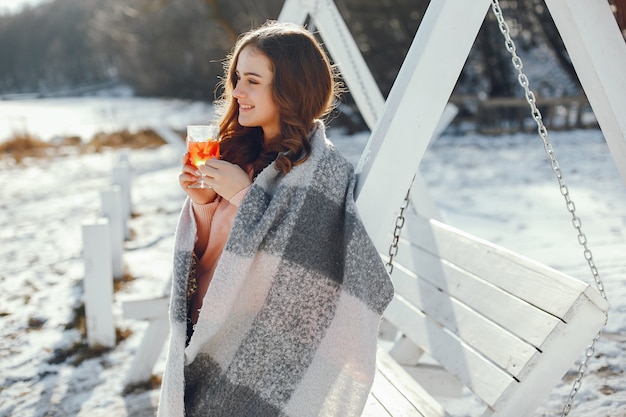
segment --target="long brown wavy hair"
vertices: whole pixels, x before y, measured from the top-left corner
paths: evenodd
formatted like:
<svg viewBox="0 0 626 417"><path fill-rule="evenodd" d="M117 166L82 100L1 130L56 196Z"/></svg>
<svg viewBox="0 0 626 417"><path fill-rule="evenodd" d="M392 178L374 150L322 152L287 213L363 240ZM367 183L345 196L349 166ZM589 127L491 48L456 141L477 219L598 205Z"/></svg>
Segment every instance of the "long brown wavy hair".
<svg viewBox="0 0 626 417"><path fill-rule="evenodd" d="M240 36L232 52L227 58L224 68L223 94L216 103L217 110L220 115L220 128L222 141L220 151L223 159L241 166L246 171L252 170L255 176L275 159L275 167L284 174L288 173L294 165L304 162L311 153L311 142L309 136L315 120L328 115L332 110L339 95L340 85L336 80L336 73L327 56L312 34L302 27L294 24L269 21L263 25ZM271 140L265 146L261 127L244 127L238 123L239 109L237 101L232 95L237 82L236 69L240 53L248 45L270 58L273 73L272 88L273 100L280 112L280 136Z"/></svg>

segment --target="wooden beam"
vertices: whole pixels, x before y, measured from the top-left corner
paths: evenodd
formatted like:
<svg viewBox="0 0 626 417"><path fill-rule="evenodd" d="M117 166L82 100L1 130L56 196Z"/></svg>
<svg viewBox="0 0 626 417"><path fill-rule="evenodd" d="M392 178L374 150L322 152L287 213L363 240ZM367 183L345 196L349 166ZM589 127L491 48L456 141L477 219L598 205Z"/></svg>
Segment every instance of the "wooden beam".
<svg viewBox="0 0 626 417"><path fill-rule="evenodd" d="M607 1L574 0L544 0L563 40L574 67L604 135L608 146L624 183L626 184L626 45Z"/></svg>
<svg viewBox="0 0 626 417"><path fill-rule="evenodd" d="M153 368L161 353L169 331L169 324L167 318L161 318L150 321L128 371L124 383L126 388L136 384L146 382L151 378Z"/></svg>
<svg viewBox="0 0 626 417"><path fill-rule="evenodd" d="M347 26L333 1L326 1L286 0L278 20L303 24L308 13L311 15L325 46L339 69L359 109L362 116L369 128L373 129L382 110L384 103L384 98Z"/></svg>
<svg viewBox="0 0 626 417"><path fill-rule="evenodd" d="M359 212L373 240L381 252L387 251L385 234L392 227L396 211L403 199L431 138L435 132L449 98L489 7L491 0L432 0L421 23L385 105L379 121L357 167L359 178L356 191Z"/></svg>
<svg viewBox="0 0 626 417"><path fill-rule="evenodd" d="M115 347L115 329L112 309L113 299L113 291L112 268L109 223L106 218L100 218L94 223L86 223L82 225L83 247L83 255L85 268L84 285L85 308L88 342L90 347L96 347L101 346L110 348Z"/></svg>
<svg viewBox="0 0 626 417"><path fill-rule="evenodd" d="M122 280L124 273L124 265L123 260L125 232L124 227L126 220L123 213L123 208L122 193L120 187L116 185L108 189L100 192L101 202L101 212L102 216L108 219L110 236L112 271L113 278L116 280Z"/></svg>
<svg viewBox="0 0 626 417"><path fill-rule="evenodd" d="M282 10L279 16L279 20L302 24L310 13L324 42L333 60L337 64L346 83L364 119L370 130L375 130L379 117L383 111L385 100L362 55L339 11L333 1L325 1L323 7L316 2L304 0L286 0ZM418 171L418 165L414 165L411 170L410 177L416 176L413 186L413 192L419 194L419 198L414 198L413 202L421 213L433 218L440 219L441 217L431 196L425 182ZM456 115L458 110L455 105L447 105L443 114L438 120L437 130L429 137L429 142L440 134L452 121ZM368 150L372 140L371 136L364 152Z"/></svg>
<svg viewBox="0 0 626 417"><path fill-rule="evenodd" d="M299 24L304 24L307 17L308 13L307 9L302 6L301 1L297 0L286 0L281 11L279 15L278 20L284 22L289 22Z"/></svg>
<svg viewBox="0 0 626 417"><path fill-rule="evenodd" d="M124 318L140 320L153 320L167 318L168 316L169 295L164 295L162 296L148 299L130 300L122 302L122 314Z"/></svg>
<svg viewBox="0 0 626 417"><path fill-rule="evenodd" d="M125 240L130 240L130 230L128 225L128 221L131 217L132 213L131 178L131 167L128 152L124 150L119 153L119 158L112 170L112 184L120 187L122 202L124 237Z"/></svg>

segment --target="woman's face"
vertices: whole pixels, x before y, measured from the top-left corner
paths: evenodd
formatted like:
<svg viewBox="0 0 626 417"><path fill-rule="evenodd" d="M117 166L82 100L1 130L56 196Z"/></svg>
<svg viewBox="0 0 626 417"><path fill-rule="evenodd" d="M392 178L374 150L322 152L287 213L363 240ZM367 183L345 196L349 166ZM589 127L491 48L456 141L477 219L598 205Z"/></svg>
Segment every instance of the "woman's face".
<svg viewBox="0 0 626 417"><path fill-rule="evenodd" d="M273 100L272 88L273 74L271 63L267 56L250 46L246 46L239 54L236 67L236 85L232 96L237 100L239 108L238 120L240 125L248 127L262 127L265 143L280 134L280 113Z"/></svg>

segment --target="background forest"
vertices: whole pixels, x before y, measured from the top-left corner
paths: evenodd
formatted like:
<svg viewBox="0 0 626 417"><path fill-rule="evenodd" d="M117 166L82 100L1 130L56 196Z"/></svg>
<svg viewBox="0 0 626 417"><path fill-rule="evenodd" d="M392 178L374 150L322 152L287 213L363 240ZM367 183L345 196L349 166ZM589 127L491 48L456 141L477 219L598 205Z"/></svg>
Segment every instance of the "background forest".
<svg viewBox="0 0 626 417"><path fill-rule="evenodd" d="M131 87L136 95L212 100L222 71L222 60L230 50L238 34L271 18L277 18L284 0L107 0L50 0L35 7L29 7L16 14L0 15L0 96L11 97L16 94L35 94L39 96L75 95L83 91L109 85L123 84ZM388 94L398 71L428 4L428 0L336 0L337 5L361 50L384 96ZM539 97L574 97L582 95L576 76L557 31L542 0L500 0L521 56L552 65L539 65L534 84ZM518 97L522 94L493 15L489 12L454 92L456 97ZM620 28L625 29L626 0L610 0ZM350 106L351 99L347 94L344 100Z"/></svg>

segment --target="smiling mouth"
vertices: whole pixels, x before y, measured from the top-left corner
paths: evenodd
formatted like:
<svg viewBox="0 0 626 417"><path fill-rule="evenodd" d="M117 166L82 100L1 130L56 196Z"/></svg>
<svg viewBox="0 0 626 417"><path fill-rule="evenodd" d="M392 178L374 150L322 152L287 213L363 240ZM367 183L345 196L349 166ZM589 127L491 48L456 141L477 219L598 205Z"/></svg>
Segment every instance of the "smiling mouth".
<svg viewBox="0 0 626 417"><path fill-rule="evenodd" d="M246 105L240 104L239 106L240 110L249 110L255 107L251 105Z"/></svg>

